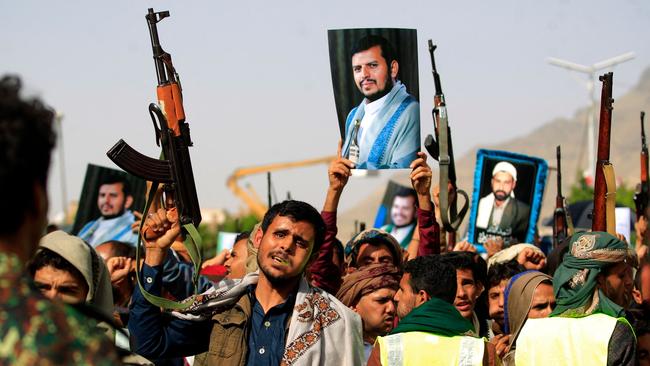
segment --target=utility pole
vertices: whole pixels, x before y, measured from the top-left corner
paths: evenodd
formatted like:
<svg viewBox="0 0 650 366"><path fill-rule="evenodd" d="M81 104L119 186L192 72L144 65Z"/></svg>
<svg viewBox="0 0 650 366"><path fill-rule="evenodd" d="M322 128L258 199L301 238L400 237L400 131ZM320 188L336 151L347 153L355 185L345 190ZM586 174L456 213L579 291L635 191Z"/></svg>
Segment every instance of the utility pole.
<svg viewBox="0 0 650 366"><path fill-rule="evenodd" d="M567 69L569 70L586 74L587 78L585 85L587 89L590 104L588 110L586 123L588 136L587 151L584 173L593 178L593 172L595 160L595 121L596 101L594 93L595 78L600 70L608 68L612 68L616 65L630 60L636 57L634 52L629 52L604 60L603 60L588 66L561 59L550 57L546 59L549 64Z"/></svg>

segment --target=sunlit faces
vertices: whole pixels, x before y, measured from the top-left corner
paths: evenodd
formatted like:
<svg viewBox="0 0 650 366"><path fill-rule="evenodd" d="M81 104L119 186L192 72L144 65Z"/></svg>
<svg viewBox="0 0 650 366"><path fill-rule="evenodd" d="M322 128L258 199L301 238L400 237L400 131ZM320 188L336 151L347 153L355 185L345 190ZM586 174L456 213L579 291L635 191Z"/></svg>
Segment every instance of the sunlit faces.
<svg viewBox="0 0 650 366"><path fill-rule="evenodd" d="M393 327L393 323L396 313L396 308L393 302L393 298L396 292L393 288L382 288L365 295L360 298L358 303L351 308L361 316L363 324L363 330L364 338L373 340L378 336L386 335Z"/></svg>
<svg viewBox="0 0 650 366"><path fill-rule="evenodd" d="M413 290L410 284L410 279L411 277L409 273L404 273L400 281L398 291L394 294L394 299L396 306L396 311L399 318L404 318L415 307L417 294Z"/></svg>
<svg viewBox="0 0 650 366"><path fill-rule="evenodd" d="M98 197L98 207L103 217L110 218L119 216L124 212L125 208L129 207L132 200L131 196L125 197L123 183L118 182L111 184L104 184L100 186Z"/></svg>
<svg viewBox="0 0 650 366"><path fill-rule="evenodd" d="M84 303L88 293L88 286L84 280L77 278L72 274L65 270L58 269L52 266L47 265L37 270L34 275L34 280L36 287L40 290L42 294L48 298L53 299L57 298L67 303Z"/></svg>
<svg viewBox="0 0 650 366"><path fill-rule="evenodd" d="M500 281L498 285L491 287L488 291L488 295L489 317L495 321L503 330L504 326L504 290L509 280L510 279L505 279Z"/></svg>
<svg viewBox="0 0 650 366"><path fill-rule="evenodd" d="M359 252L357 256L357 267L360 268L360 267L372 264L394 264L394 257L392 253L389 249L387 245L382 243L375 243L371 244L367 243L364 243L359 246Z"/></svg>
<svg viewBox="0 0 650 366"><path fill-rule="evenodd" d="M550 283L542 282L534 290L530 308L527 317L532 319L539 318L544 318L548 317L555 307L555 298L553 290L553 287Z"/></svg>
<svg viewBox="0 0 650 366"><path fill-rule="evenodd" d="M265 231L259 230L255 233L255 241L259 247L257 259L261 272L271 283L280 283L286 280L293 280L302 274L312 252L315 238L315 231L313 225L304 221L295 221L289 217L277 215Z"/></svg>
<svg viewBox="0 0 650 366"><path fill-rule="evenodd" d="M225 261L224 265L228 271L228 275L225 277L232 279L236 279L243 278L246 273L247 245L248 239L241 239L233 245L233 249L231 250L230 257Z"/></svg>
<svg viewBox="0 0 650 366"><path fill-rule="evenodd" d="M620 262L610 267L603 273L599 274L597 279L599 287L607 297L615 303L624 308L628 307L632 298L633 282L632 267L625 262Z"/></svg>
<svg viewBox="0 0 650 366"><path fill-rule="evenodd" d="M397 77L398 65L396 61L391 61L390 70L386 60L382 55L381 46L378 45L357 53L352 56L352 66L355 83L362 94L371 101L378 99L389 92L393 84L393 79Z"/></svg>
<svg viewBox="0 0 650 366"><path fill-rule="evenodd" d="M497 201L503 201L507 199L516 186L516 182L510 174L506 172L501 171L494 174L491 181L492 191Z"/></svg>
<svg viewBox="0 0 650 366"><path fill-rule="evenodd" d="M391 220L393 224L397 227L403 227L409 225L414 222L415 218L416 211L415 202L415 197L411 196L395 196L393 202L391 209Z"/></svg>
<svg viewBox="0 0 650 366"><path fill-rule="evenodd" d="M473 271L470 269L456 269L457 281L457 293L454 301L454 305L464 318L471 320L477 297L478 298L483 290L483 286L474 280Z"/></svg>

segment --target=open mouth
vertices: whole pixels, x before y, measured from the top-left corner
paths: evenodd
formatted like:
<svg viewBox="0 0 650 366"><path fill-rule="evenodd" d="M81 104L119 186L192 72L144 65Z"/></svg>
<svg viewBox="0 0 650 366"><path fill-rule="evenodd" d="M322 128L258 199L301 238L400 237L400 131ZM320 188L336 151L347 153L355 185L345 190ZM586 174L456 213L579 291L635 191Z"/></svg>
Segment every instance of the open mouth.
<svg viewBox="0 0 650 366"><path fill-rule="evenodd" d="M271 257L274 262L285 266L289 264L288 260L280 256L273 255Z"/></svg>

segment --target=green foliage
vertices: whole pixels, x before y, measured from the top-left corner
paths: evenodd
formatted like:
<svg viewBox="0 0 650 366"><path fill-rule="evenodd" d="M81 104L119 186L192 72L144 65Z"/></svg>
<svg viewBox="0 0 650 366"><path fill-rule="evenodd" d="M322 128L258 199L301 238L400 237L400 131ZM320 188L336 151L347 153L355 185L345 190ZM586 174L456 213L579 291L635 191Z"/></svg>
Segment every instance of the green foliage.
<svg viewBox="0 0 650 366"><path fill-rule="evenodd" d="M579 172L574 184L570 189L569 195L567 199L570 204L580 201L593 200L594 188L587 185L585 180ZM628 188L624 183L616 188L616 203L634 209L635 207L633 199L635 191L633 188Z"/></svg>

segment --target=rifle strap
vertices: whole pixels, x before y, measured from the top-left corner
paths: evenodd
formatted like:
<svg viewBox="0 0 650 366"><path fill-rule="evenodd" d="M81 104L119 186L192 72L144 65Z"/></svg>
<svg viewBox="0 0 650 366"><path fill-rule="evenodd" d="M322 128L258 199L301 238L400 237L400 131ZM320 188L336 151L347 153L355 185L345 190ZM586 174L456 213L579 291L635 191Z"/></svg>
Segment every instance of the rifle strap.
<svg viewBox="0 0 650 366"><path fill-rule="evenodd" d="M455 232L460 225L468 209L469 202L467 193L462 190L456 190L456 199L458 199L458 195L462 195L465 199L464 205L457 214L453 209L449 216L449 194L448 190L449 180L449 169L451 162L451 158L449 155L449 135L448 120L445 106L437 107L438 117L438 135L439 155L438 159L439 163L439 199L441 220L444 228L447 232Z"/></svg>
<svg viewBox="0 0 650 366"><path fill-rule="evenodd" d="M605 179L606 187L606 193L605 197L606 201L606 224L607 232L613 235L616 235L616 222L615 218L616 196L616 187L614 169L611 163L607 162L602 165Z"/></svg>
<svg viewBox="0 0 650 366"><path fill-rule="evenodd" d="M139 289L144 297L152 304L163 309L176 310L182 310L191 306L199 291L198 283L201 261L201 254L200 250L201 242L201 237L193 223L182 225L182 232L185 237L183 243L192 261L193 269L194 269L192 279L194 290L194 294L189 298L181 302L171 300L158 296L152 294L145 290L141 283L140 268L140 253L142 241L142 229L144 225L146 215L148 214L151 204L156 195L159 184L158 182L152 182L150 190L145 206L143 217L141 221L136 249L136 277Z"/></svg>

